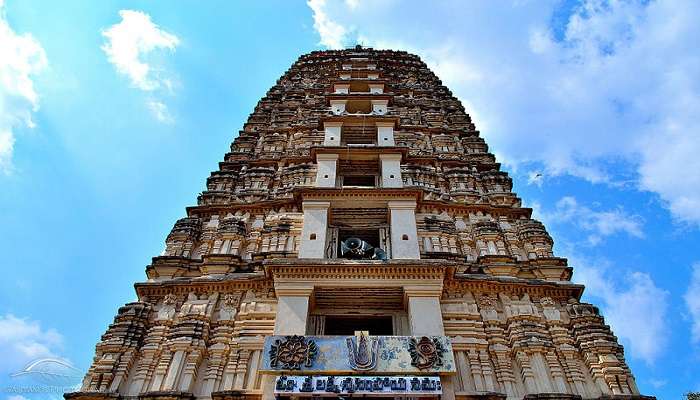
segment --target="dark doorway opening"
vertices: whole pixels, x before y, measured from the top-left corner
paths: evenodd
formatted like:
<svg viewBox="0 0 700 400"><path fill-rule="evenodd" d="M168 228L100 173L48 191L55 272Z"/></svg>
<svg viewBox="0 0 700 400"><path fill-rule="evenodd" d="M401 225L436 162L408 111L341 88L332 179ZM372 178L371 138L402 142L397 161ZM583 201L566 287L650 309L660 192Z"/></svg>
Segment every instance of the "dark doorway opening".
<svg viewBox="0 0 700 400"><path fill-rule="evenodd" d="M393 335L393 325L391 316L326 316L324 332L325 335L330 335L351 336L357 331L369 331L369 335L389 336Z"/></svg>
<svg viewBox="0 0 700 400"><path fill-rule="evenodd" d="M344 241L349 238L358 238L368 243L374 247L380 247L379 229L340 229L338 238L339 240L338 247L339 245L338 254L340 254L340 244Z"/></svg>
<svg viewBox="0 0 700 400"><path fill-rule="evenodd" d="M376 183L376 178L374 175L368 176L351 175L343 176L342 183L343 187L375 187Z"/></svg>

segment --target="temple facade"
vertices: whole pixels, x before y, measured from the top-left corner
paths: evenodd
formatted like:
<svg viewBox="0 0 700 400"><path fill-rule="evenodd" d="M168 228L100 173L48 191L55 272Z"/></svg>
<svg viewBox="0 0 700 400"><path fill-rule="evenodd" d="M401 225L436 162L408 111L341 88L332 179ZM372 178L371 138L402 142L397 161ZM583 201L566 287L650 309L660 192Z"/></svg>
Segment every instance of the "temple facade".
<svg viewBox="0 0 700 400"><path fill-rule="evenodd" d="M552 251L553 239L513 192L511 178L503 171L458 100L419 57L405 52L357 48L335 51L317 51L301 56L259 102L196 202L175 225L165 241L165 250L146 267L147 279L135 285L139 301L123 305L96 347L96 353L79 392L65 394L66 399L90 400L105 399L171 400L182 399L279 399L331 397L367 397L475 399L652 399L639 393L620 344L594 305L580 302L584 287L571 282L572 268Z"/></svg>

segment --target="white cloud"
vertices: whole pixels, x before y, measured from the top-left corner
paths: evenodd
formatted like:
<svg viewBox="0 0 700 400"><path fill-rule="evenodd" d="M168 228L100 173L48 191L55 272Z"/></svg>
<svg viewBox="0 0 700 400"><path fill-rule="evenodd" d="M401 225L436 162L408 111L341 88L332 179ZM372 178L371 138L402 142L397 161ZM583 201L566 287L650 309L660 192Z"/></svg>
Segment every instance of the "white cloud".
<svg viewBox="0 0 700 400"><path fill-rule="evenodd" d="M592 262L582 257L569 257L570 263L574 268L574 281L585 285L587 295L595 298L600 306L607 322L612 328L614 333L628 344L627 349L633 358L643 359L647 364L653 364L656 359L664 353L668 344L669 328L666 320L669 292L658 287L648 274L636 271L624 273L625 279L621 282L617 282L615 278L616 272L611 271L607 261Z"/></svg>
<svg viewBox="0 0 700 400"><path fill-rule="evenodd" d="M58 332L53 329L43 329L38 321L34 321L24 318L19 318L10 313L5 315L0 315L0 352L3 356L3 367L11 369L3 371L13 373L18 371L16 369L22 367L28 363L42 357L57 357L57 352L62 348L63 338Z"/></svg>
<svg viewBox="0 0 700 400"><path fill-rule="evenodd" d="M344 47L344 42L348 33L347 29L329 18L325 11L326 4L326 0L308 0L307 4L313 10L314 27L321 37L319 44L323 45L331 49L340 49ZM347 1L346 5L351 9L355 9L358 5L357 1L351 1Z"/></svg>
<svg viewBox="0 0 700 400"><path fill-rule="evenodd" d="M691 337L694 344L700 343L700 262L694 264L690 284L684 296L685 303L692 319L691 332L692 333Z"/></svg>
<svg viewBox="0 0 700 400"><path fill-rule="evenodd" d="M9 174L12 170L12 158L15 140L15 130L20 127L35 127L31 115L39 109L38 95L34 87L33 76L45 69L47 65L47 57L40 43L30 34L18 34L10 26L5 15L4 2L0 0L0 173Z"/></svg>
<svg viewBox="0 0 700 400"><path fill-rule="evenodd" d="M107 41L102 47L108 58L109 62L113 64L118 72L127 76L134 87L146 92L153 92L157 91L171 93L173 85L172 80L164 70L153 61L149 60L149 56L161 50L174 52L180 41L177 36L162 29L152 21L149 15L140 11L128 10L119 11L122 21L101 32ZM166 104L159 100L148 99L146 103L148 108L160 122L172 122Z"/></svg>
<svg viewBox="0 0 700 400"><path fill-rule="evenodd" d="M528 185L535 185L539 187L541 187L543 183L543 178L544 178L543 174L539 171L531 171L529 172L528 173L528 182L527 180Z"/></svg>
<svg viewBox="0 0 700 400"><path fill-rule="evenodd" d="M561 2L553 0L538 2L513 1L509 6L494 6L489 2L448 1L431 4L430 12L390 0L375 0L368 7L361 3L352 8L341 2L312 1L308 3L312 8L321 43L333 48L341 47L355 37L370 46L399 48L418 53L463 102L493 149L511 166L535 163L546 177L569 174L597 183L619 182L619 165L632 167L639 190L656 192L679 221L700 224L700 174L692 173L700 168L700 92L700 54L695 47L700 33L700 2L690 0L616 1L585 0L555 27L552 16Z"/></svg>
<svg viewBox="0 0 700 400"><path fill-rule="evenodd" d="M29 400L25 397L20 395L13 395L9 397L8 396L7 400Z"/></svg>
<svg viewBox="0 0 700 400"><path fill-rule="evenodd" d="M148 100L147 104L149 108L155 117L161 122L168 123L172 123L173 119L168 110L167 106L163 103L157 100Z"/></svg>
<svg viewBox="0 0 700 400"><path fill-rule="evenodd" d="M619 233L624 233L637 238L644 238L643 225L643 221L640 216L628 214L623 208L619 207L615 209L600 211L594 210L584 205L581 205L573 196L567 196L562 198L557 202L554 210L550 211L542 210L539 205L536 206L537 216L549 225L568 223L574 224L577 228L589 233L587 240L592 245L596 245L600 243L604 237L610 236Z"/></svg>
<svg viewBox="0 0 700 400"><path fill-rule="evenodd" d="M664 379L650 379L649 382L654 388L658 389L663 387L667 385L668 383L668 381Z"/></svg>

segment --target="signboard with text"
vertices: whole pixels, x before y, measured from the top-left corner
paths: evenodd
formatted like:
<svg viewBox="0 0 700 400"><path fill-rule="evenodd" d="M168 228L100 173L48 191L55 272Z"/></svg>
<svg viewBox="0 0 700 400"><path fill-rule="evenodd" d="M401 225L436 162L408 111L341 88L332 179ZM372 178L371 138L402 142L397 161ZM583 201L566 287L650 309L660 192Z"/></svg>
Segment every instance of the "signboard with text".
<svg viewBox="0 0 700 400"><path fill-rule="evenodd" d="M310 376L283 376L276 377L274 394L278 396L287 395L297 397L336 397L340 395L364 395L395 397L405 396L416 397L439 396L443 393L440 378L435 376Z"/></svg>

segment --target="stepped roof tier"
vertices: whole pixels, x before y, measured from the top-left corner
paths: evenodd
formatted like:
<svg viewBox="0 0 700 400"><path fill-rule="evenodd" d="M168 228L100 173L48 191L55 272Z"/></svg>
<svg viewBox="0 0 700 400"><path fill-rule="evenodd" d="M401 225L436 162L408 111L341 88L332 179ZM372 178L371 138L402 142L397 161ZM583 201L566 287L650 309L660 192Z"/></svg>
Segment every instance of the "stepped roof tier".
<svg viewBox="0 0 700 400"><path fill-rule="evenodd" d="M358 48L314 52L301 56L258 103L196 201L176 223L166 239L164 252L146 267L147 280L136 284L138 301L124 305L96 347L96 355L79 392L65 395L74 399L281 399L303 397L442 397L448 399L649 399L639 394L620 345L595 306L579 302L584 288L571 282L572 268L552 251L553 240L513 191L513 182L494 157L460 102L418 56L401 51Z"/></svg>

